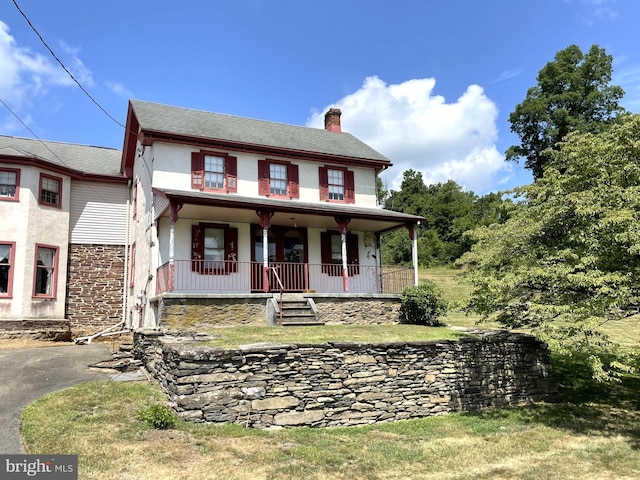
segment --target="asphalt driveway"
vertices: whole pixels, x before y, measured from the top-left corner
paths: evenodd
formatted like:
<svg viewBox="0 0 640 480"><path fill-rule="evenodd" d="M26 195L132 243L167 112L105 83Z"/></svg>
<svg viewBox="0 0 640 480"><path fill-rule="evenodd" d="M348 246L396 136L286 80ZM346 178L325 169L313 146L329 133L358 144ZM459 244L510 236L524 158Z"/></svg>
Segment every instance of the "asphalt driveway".
<svg viewBox="0 0 640 480"><path fill-rule="evenodd" d="M95 344L21 349L13 350L0 350L0 454L18 454L25 453L22 447L19 431L20 416L24 407L46 394L54 391L61 390L82 382L109 379L107 374L89 371L87 366L111 358L111 354L106 344L102 343Z"/></svg>

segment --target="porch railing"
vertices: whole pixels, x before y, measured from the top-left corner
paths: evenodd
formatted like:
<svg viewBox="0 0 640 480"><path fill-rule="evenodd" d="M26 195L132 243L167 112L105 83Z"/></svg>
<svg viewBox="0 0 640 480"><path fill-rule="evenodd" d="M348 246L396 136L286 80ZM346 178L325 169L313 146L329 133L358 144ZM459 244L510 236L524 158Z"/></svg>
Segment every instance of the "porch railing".
<svg viewBox="0 0 640 480"><path fill-rule="evenodd" d="M234 262L187 260L175 260L173 272L173 290L171 288L169 263L166 263L156 270L156 294L172 291L178 293L247 293L264 291L263 264L258 262ZM341 265L276 262L272 262L268 265L276 269L284 292L344 293L344 285ZM348 293L400 293L404 288L413 284L414 276L412 267L391 266L347 265ZM278 291L280 288L270 268L267 277L268 291Z"/></svg>

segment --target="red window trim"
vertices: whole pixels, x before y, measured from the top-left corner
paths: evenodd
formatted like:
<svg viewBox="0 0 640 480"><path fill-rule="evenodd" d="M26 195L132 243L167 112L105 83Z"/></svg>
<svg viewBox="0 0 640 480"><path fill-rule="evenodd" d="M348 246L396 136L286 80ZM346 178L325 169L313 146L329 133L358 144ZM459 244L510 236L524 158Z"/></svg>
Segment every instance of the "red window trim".
<svg viewBox="0 0 640 480"><path fill-rule="evenodd" d="M15 193L13 197L0 197L0 201L19 201L20 183L20 178L21 170L19 169L7 168L0 168L0 172L7 172L16 174L16 182L15 189L16 187Z"/></svg>
<svg viewBox="0 0 640 480"><path fill-rule="evenodd" d="M354 173L353 171L341 166L327 165L319 166L319 188L320 200L330 203L337 203L342 204L351 203L355 203L355 188ZM329 199L328 170L339 170L344 172L344 186L343 184L344 192L344 200Z"/></svg>
<svg viewBox="0 0 640 480"><path fill-rule="evenodd" d="M9 299L13 297L13 275L15 268L15 254L16 242L0 241L0 245L9 245L10 249L9 260L9 272L8 279L7 292L0 292L0 299Z"/></svg>
<svg viewBox="0 0 640 480"><path fill-rule="evenodd" d="M237 193L237 157L224 152L220 152L208 150L200 150L200 152L191 152L191 165L192 183L191 188L206 192L223 193ZM220 189L218 188L208 188L204 186L205 179L204 158L206 155L215 156L224 158L224 187Z"/></svg>
<svg viewBox="0 0 640 480"><path fill-rule="evenodd" d="M259 195L279 199L297 199L300 197L299 186L299 166L289 161L265 158L258 161L258 173ZM271 193L270 178L270 164L277 164L287 166L287 194L275 194Z"/></svg>
<svg viewBox="0 0 640 480"><path fill-rule="evenodd" d="M56 208L60 209L62 204L62 200L63 178L43 173L40 173L39 185L38 200L38 204L45 206ZM58 181L59 189L56 204L45 202L42 201L42 184L44 178L46 178Z"/></svg>
<svg viewBox="0 0 640 480"><path fill-rule="evenodd" d="M129 286L130 288L134 287L135 283L135 271L136 249L136 243L134 242L131 246L130 253L129 272Z"/></svg>
<svg viewBox="0 0 640 480"><path fill-rule="evenodd" d="M58 275L59 255L60 250L59 247L50 245L36 243L35 250L33 280L32 294L33 298L53 299L57 298ZM39 248L46 248L55 250L53 265L54 272L52 280L52 294L37 294L35 290L36 288L36 279L38 271L37 265Z"/></svg>

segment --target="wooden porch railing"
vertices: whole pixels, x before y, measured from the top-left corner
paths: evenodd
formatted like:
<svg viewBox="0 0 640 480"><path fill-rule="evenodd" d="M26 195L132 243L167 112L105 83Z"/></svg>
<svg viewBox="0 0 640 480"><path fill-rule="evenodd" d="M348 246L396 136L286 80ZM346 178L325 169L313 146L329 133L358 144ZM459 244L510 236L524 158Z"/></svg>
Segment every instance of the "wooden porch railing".
<svg viewBox="0 0 640 480"><path fill-rule="evenodd" d="M265 291L264 285L263 264L258 262L218 262L183 260L174 260L173 289L170 284L169 264L167 263L158 268L156 274L156 294L172 291L176 293L245 293ZM344 293L342 265L271 262L267 274L267 291L279 291L281 283L283 292ZM413 285L414 277L413 267L391 266L348 265L348 293L400 293L405 287ZM277 270L277 279L274 274Z"/></svg>

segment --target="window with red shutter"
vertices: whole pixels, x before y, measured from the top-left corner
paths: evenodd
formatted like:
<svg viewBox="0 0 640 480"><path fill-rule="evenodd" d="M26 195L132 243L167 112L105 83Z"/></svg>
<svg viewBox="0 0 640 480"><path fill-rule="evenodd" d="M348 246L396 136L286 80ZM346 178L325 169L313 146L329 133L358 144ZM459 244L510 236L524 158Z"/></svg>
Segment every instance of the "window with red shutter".
<svg viewBox="0 0 640 480"><path fill-rule="evenodd" d="M224 275L237 272L238 242L238 229L224 224L214 224L203 223L196 225L192 225L192 271L196 271L201 274L216 275Z"/></svg>
<svg viewBox="0 0 640 480"><path fill-rule="evenodd" d="M330 276L342 276L342 251L341 236L339 232L331 231L321 232L321 252L322 272ZM358 234L347 233L347 253L348 275L351 276L359 274L359 261L358 238Z"/></svg>

